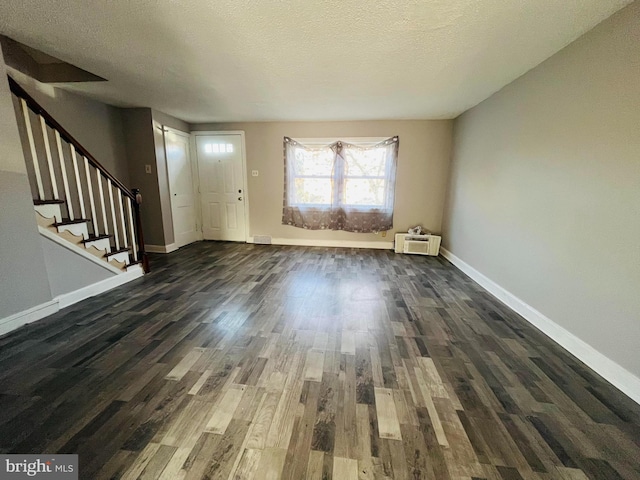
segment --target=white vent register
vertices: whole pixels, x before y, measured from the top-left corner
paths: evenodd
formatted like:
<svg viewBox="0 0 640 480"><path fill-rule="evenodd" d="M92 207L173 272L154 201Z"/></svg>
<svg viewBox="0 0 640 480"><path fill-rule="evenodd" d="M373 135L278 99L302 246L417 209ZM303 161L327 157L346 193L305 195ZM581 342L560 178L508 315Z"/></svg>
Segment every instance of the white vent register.
<svg viewBox="0 0 640 480"><path fill-rule="evenodd" d="M395 253L412 254L438 256L441 241L441 237L434 235L423 235L401 234L395 234Z"/></svg>

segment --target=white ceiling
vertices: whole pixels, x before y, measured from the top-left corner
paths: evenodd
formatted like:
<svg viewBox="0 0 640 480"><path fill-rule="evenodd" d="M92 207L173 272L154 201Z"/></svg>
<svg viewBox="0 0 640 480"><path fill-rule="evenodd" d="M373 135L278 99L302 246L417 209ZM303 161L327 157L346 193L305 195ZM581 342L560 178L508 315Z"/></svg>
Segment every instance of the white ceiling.
<svg viewBox="0 0 640 480"><path fill-rule="evenodd" d="M115 0L105 1L69 0L3 0L0 4L0 33L110 80L66 87L118 106L150 106L192 123L214 121L324 120L452 118L474 106L602 21L632 0L369 0Z"/></svg>

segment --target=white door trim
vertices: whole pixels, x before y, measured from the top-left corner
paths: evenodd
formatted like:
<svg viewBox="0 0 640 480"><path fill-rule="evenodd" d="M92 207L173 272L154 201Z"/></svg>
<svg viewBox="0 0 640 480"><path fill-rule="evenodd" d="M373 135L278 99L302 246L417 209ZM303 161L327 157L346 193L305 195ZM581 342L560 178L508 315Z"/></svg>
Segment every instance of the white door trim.
<svg viewBox="0 0 640 480"><path fill-rule="evenodd" d="M245 238L245 242L249 244L250 236L249 196L248 186L245 131L237 130L231 130L227 131L191 131L191 148L197 157L196 137L200 136L223 135L240 135L242 147L242 165L243 173L242 177L244 198ZM197 192L198 190L198 203L199 207L197 211L197 217L200 223L200 235L202 238L202 231L203 219L202 221L201 195L199 186L200 178L198 159L195 159L196 169L196 176L198 183Z"/></svg>
<svg viewBox="0 0 640 480"><path fill-rule="evenodd" d="M192 179L192 190L194 197L194 204L196 227L196 241L202 240L201 219L199 204L199 186L197 165L197 161L194 157L194 149L192 143L192 134L164 125L161 125L163 140L163 147L165 150L165 173L170 199L171 206L171 180L168 172L169 168L167 159L166 148L166 138L165 134L169 132L186 139ZM175 225L173 217L173 208L171 207L170 212L172 219L172 227L174 231L174 243L175 241Z"/></svg>

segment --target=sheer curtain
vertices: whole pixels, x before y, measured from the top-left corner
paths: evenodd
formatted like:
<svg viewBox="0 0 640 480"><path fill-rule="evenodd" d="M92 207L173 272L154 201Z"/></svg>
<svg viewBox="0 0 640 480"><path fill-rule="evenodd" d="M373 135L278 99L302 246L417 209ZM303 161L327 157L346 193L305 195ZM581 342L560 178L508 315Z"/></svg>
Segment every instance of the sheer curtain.
<svg viewBox="0 0 640 480"><path fill-rule="evenodd" d="M285 181L282 223L305 229L325 229L364 233L392 230L395 192L395 184L399 139L395 136L373 145L361 145L339 141L323 146L304 145L288 137L284 138Z"/></svg>

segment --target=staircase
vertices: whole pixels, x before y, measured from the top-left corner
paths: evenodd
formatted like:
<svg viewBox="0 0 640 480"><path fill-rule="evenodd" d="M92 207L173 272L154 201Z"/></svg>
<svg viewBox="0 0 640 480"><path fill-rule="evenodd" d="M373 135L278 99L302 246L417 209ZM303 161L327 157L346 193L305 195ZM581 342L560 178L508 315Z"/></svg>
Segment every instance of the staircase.
<svg viewBox="0 0 640 480"><path fill-rule="evenodd" d="M37 223L41 234L115 273L123 273L141 266L146 273L150 269L145 251L140 213L141 195L137 189L130 190L110 173L71 135L26 92L19 84L9 77L10 88L12 92L32 190L34 194L34 206Z"/></svg>

